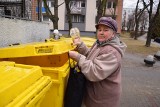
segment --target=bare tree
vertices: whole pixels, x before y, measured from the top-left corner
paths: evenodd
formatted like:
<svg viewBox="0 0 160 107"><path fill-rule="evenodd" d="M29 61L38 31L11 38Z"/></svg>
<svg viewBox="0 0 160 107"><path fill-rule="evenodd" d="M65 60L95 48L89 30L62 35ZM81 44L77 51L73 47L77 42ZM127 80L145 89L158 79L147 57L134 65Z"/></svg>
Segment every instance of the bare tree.
<svg viewBox="0 0 160 107"><path fill-rule="evenodd" d="M134 38L136 41L138 36L139 22L141 17L144 11L149 5L150 4L146 5L143 5L145 6L141 9L139 9L139 6L140 0L138 0L136 5L135 14L135 31ZM142 0L143 2L145 1L143 0Z"/></svg>
<svg viewBox="0 0 160 107"><path fill-rule="evenodd" d="M123 31L127 29L125 29L126 27L126 11L124 11L122 24L122 29Z"/></svg>
<svg viewBox="0 0 160 107"><path fill-rule="evenodd" d="M54 29L58 29L58 19L59 21L58 14L58 7L62 5L64 2L59 5L58 4L58 0L54 0L54 14L52 14L52 12L50 10L49 6L47 4L47 0L43 0L46 11L47 16L48 16L53 23L53 25Z"/></svg>
<svg viewBox="0 0 160 107"><path fill-rule="evenodd" d="M149 17L149 26L147 36L147 40L145 46L148 47L149 47L151 43L152 29L155 23L155 19L159 16L160 6L160 1L159 1L156 14L154 16L152 15L153 5L154 4L153 0L150 0L150 8L148 9ZM143 2L144 5L146 5L146 2Z"/></svg>
<svg viewBox="0 0 160 107"><path fill-rule="evenodd" d="M118 3L118 0L114 0L113 4L113 8L111 8L109 9L111 14L112 14L112 18L115 19L116 19L116 11Z"/></svg>
<svg viewBox="0 0 160 107"><path fill-rule="evenodd" d="M69 32L68 37L70 33L70 29L72 28L72 21L71 16L71 12L69 4L70 4L70 0L65 0L65 2L67 13L67 19L69 28Z"/></svg>
<svg viewBox="0 0 160 107"><path fill-rule="evenodd" d="M128 16L127 28L127 32L133 31L134 30L135 20L134 22L134 17L133 17L135 13L132 14Z"/></svg>
<svg viewBox="0 0 160 107"><path fill-rule="evenodd" d="M148 20L147 16L148 18L148 16L146 12L147 11L144 11L141 18L140 19L140 28L141 32L140 30L140 35L144 35L142 34L146 31L143 31L147 28L146 27Z"/></svg>
<svg viewBox="0 0 160 107"><path fill-rule="evenodd" d="M96 22L98 23L99 18L105 15L106 9L107 0L98 0L97 3L97 15Z"/></svg>
<svg viewBox="0 0 160 107"><path fill-rule="evenodd" d="M152 34L155 34L155 36L159 36L160 38L160 2L159 2L156 13L153 19L154 26L153 26L152 30Z"/></svg>

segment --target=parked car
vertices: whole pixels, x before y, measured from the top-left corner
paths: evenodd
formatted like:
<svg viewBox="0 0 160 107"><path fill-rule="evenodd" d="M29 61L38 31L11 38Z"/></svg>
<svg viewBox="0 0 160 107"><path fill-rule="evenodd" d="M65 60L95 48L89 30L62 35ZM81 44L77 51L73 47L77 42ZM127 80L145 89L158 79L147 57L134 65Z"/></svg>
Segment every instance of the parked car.
<svg viewBox="0 0 160 107"><path fill-rule="evenodd" d="M151 36L152 39L156 39L154 38L158 37L158 35L154 33L152 33Z"/></svg>
<svg viewBox="0 0 160 107"><path fill-rule="evenodd" d="M154 42L160 43L160 37L156 37L154 40Z"/></svg>

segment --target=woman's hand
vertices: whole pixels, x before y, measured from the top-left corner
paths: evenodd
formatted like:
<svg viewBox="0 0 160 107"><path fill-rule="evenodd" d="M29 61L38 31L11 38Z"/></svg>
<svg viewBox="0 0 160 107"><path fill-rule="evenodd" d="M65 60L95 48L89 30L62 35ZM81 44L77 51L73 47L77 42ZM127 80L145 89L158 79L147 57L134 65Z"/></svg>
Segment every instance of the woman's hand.
<svg viewBox="0 0 160 107"><path fill-rule="evenodd" d="M80 58L80 54L77 52L73 51L69 51L69 54L70 58L77 62L78 62L79 58Z"/></svg>
<svg viewBox="0 0 160 107"><path fill-rule="evenodd" d="M74 37L76 38L72 38L73 44L73 45L77 46L81 44L82 42L80 37Z"/></svg>
<svg viewBox="0 0 160 107"><path fill-rule="evenodd" d="M80 33L79 29L75 27L76 28L71 28L70 31L70 36L72 37L73 45L77 46L81 44L81 42L82 42L80 37Z"/></svg>

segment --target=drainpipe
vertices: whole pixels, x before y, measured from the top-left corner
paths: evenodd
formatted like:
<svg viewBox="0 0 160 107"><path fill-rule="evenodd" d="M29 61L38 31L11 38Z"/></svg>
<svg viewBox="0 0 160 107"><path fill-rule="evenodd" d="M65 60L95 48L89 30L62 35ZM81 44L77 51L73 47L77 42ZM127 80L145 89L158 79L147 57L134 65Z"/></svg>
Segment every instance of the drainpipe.
<svg viewBox="0 0 160 107"><path fill-rule="evenodd" d="M41 23L42 21L42 0L38 0L38 19Z"/></svg>

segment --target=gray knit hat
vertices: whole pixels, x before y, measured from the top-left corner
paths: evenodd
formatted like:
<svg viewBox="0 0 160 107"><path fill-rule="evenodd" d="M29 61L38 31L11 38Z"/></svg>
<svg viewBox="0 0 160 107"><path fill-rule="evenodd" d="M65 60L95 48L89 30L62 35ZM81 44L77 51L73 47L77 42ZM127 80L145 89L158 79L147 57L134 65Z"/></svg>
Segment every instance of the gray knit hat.
<svg viewBox="0 0 160 107"><path fill-rule="evenodd" d="M101 25L105 25L112 29L113 29L116 33L118 29L117 24L117 22L113 19L110 17L101 17L99 20L98 24L94 26L96 27L97 30L98 28L98 26Z"/></svg>

